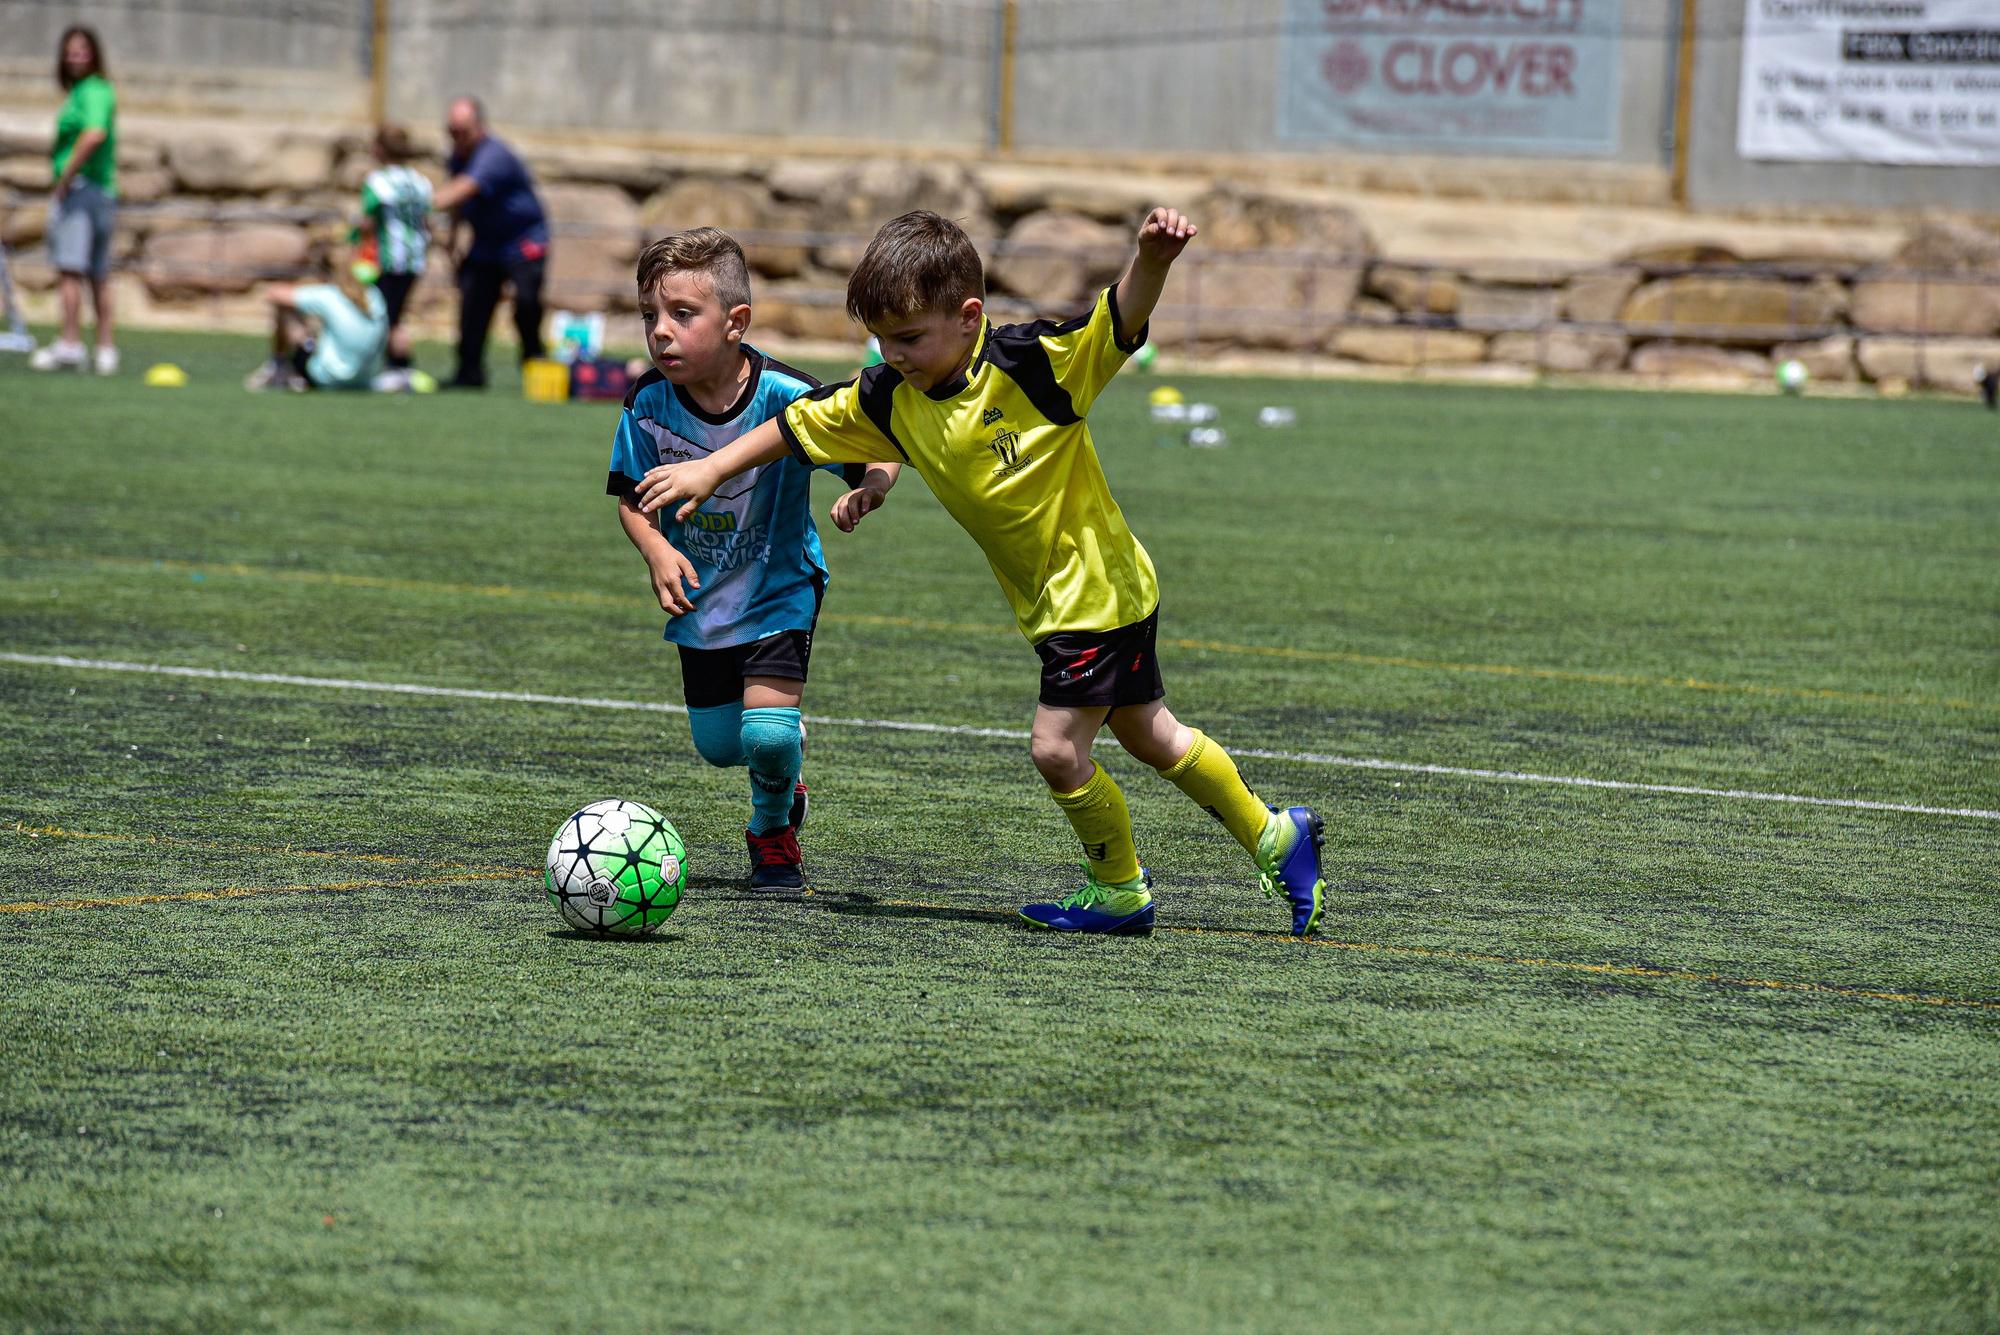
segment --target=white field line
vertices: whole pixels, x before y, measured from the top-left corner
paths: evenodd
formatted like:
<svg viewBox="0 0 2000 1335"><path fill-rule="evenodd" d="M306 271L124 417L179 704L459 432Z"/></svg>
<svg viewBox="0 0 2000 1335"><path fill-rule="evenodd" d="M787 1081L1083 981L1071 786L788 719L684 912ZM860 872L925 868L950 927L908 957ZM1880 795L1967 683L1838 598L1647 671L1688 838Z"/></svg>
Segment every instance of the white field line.
<svg viewBox="0 0 2000 1335"><path fill-rule="evenodd" d="M1676 795L2000 821L2000 810L1950 808L1873 800L1613 780L1352 757L1321 753L1231 746L1232 755L1328 767L1616 791ZM686 714L685 706L668 703L281 674L1 652L2 663L415 696L538 704L631 712ZM938 724L915 721L807 715L806 721L816 726L849 727L924 734L1026 741L1027 730Z"/></svg>

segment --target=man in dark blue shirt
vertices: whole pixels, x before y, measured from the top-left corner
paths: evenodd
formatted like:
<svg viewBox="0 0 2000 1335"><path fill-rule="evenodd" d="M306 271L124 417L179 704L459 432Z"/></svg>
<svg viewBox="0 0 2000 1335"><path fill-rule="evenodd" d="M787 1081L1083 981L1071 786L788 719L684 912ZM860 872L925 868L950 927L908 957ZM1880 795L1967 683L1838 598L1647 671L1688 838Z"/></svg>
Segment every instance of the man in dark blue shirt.
<svg viewBox="0 0 2000 1335"><path fill-rule="evenodd" d="M453 149L446 168L451 179L435 194L434 207L453 212L450 250L456 262L461 305L456 371L451 385L476 389L485 385L484 348L493 313L505 285L512 284L514 320L520 339L522 360L543 356L541 292L549 243L547 220L527 168L509 146L488 134L482 108L475 97L458 97L449 104L446 127ZM471 245L461 251L460 223L471 226Z"/></svg>

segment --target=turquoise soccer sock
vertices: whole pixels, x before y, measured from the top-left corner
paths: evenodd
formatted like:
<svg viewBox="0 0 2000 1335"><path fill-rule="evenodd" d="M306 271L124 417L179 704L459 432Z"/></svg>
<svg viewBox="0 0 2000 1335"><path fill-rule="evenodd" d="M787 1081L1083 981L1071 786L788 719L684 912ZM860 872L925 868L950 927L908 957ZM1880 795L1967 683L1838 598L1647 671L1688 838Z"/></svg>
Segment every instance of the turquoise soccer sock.
<svg viewBox="0 0 2000 1335"><path fill-rule="evenodd" d="M696 749L705 761L716 767L731 768L744 764L746 759L743 734L744 709L740 701L720 706L689 709L689 723Z"/></svg>
<svg viewBox="0 0 2000 1335"><path fill-rule="evenodd" d="M742 710L741 746L748 763L751 782L753 814L749 829L756 834L764 834L789 827L793 795L802 767L801 713L797 708L767 707Z"/></svg>

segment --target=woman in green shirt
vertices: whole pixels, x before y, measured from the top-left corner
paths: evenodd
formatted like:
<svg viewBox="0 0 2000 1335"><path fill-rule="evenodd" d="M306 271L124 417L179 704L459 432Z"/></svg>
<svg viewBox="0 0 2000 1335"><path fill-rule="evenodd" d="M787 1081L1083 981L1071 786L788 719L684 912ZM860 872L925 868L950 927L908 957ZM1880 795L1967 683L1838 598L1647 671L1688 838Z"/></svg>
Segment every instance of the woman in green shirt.
<svg viewBox="0 0 2000 1335"><path fill-rule="evenodd" d="M58 45L57 79L67 96L57 119L51 157L53 181L46 243L52 265L58 272L63 325L59 338L35 354L31 363L37 370L84 369L86 361L81 335L82 284L88 278L96 317L96 347L91 363L99 374L113 374L118 367L109 279L110 240L115 209L116 97L106 75L100 42L92 28L76 24L65 31Z"/></svg>

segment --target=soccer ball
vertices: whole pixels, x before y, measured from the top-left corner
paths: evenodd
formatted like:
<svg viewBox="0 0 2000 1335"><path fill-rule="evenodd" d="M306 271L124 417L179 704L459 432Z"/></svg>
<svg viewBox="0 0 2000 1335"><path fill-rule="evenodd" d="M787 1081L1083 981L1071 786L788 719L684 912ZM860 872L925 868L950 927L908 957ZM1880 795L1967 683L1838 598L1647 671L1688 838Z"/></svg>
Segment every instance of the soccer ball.
<svg viewBox="0 0 2000 1335"><path fill-rule="evenodd" d="M570 816L557 831L548 851L544 878L549 899L567 924L581 931L607 935L636 936L654 931L673 913L687 885L685 845L671 824L655 809L630 800L608 799L592 803Z"/></svg>
<svg viewBox="0 0 2000 1335"><path fill-rule="evenodd" d="M1787 394L1797 395L1803 391L1809 381L1809 372L1805 365L1797 359L1785 359L1774 368L1774 378L1780 390Z"/></svg>

